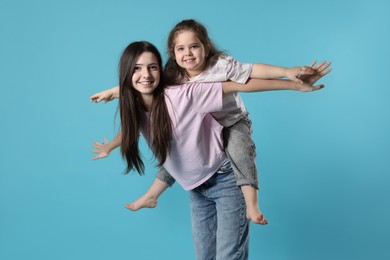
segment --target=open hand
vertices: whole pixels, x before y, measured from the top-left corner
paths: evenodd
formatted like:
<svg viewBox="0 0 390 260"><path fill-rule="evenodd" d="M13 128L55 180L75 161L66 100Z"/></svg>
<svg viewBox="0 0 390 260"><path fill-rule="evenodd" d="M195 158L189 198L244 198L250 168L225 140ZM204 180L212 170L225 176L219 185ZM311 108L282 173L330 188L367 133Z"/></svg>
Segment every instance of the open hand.
<svg viewBox="0 0 390 260"><path fill-rule="evenodd" d="M297 67L288 68L286 73L286 77L292 81L302 84L303 84L303 80L302 82L301 77L307 75L311 75L315 73L315 70L310 66L311 67L305 66L295 66Z"/></svg>
<svg viewBox="0 0 390 260"><path fill-rule="evenodd" d="M93 150L92 151L92 152L98 154L91 159L96 160L107 157L109 155L110 151L110 149L108 149L108 141L105 136L104 138L103 137L104 141L105 142L101 143L96 141L93 143L93 147L97 149Z"/></svg>
<svg viewBox="0 0 390 260"><path fill-rule="evenodd" d="M106 103L115 99L116 95L116 93L114 93L113 89L109 89L95 94L90 97L90 101L93 102L98 103L104 100L105 104Z"/></svg>
<svg viewBox="0 0 390 260"><path fill-rule="evenodd" d="M330 68L331 62L328 62L324 61L316 65L317 61L313 61L311 65L310 66L314 71L314 73L310 75L303 75L299 78L302 80L303 84L297 88L300 91L306 92L315 91L324 88L324 85L322 84L314 86L314 83L318 81L321 78L329 73L332 69Z"/></svg>

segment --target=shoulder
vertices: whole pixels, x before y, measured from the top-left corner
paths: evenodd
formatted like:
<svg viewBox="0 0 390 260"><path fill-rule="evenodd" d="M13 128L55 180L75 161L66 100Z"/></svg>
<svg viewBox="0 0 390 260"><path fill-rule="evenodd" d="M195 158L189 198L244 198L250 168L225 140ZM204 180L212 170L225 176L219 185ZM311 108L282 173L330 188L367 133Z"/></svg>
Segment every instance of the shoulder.
<svg viewBox="0 0 390 260"><path fill-rule="evenodd" d="M225 54L221 54L216 57L215 57L217 65L218 63L221 64L228 64L233 62L236 61L232 56L229 56Z"/></svg>
<svg viewBox="0 0 390 260"><path fill-rule="evenodd" d="M217 69L222 69L229 70L233 68L237 67L241 65L241 62L240 62L233 57L225 54L220 54L216 59L213 66L210 62L210 66L211 66Z"/></svg>
<svg viewBox="0 0 390 260"><path fill-rule="evenodd" d="M209 60L207 69L204 71L206 71L205 74L219 74L231 68L236 61L234 58L225 54L221 54L219 55L214 57Z"/></svg>

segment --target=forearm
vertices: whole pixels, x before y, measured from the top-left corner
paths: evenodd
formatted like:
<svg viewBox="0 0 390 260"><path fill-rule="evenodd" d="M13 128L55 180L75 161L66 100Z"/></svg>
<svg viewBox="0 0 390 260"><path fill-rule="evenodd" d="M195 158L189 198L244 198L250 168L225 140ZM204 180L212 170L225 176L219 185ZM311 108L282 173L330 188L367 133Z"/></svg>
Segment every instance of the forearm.
<svg viewBox="0 0 390 260"><path fill-rule="evenodd" d="M112 91L112 96L115 98L119 98L119 95L120 91L119 86L116 86L110 89L111 93Z"/></svg>
<svg viewBox="0 0 390 260"><path fill-rule="evenodd" d="M260 92L264 91L283 90L299 90L299 85L295 82L288 80L279 80L275 79L271 80L259 79L249 79L246 84L241 84L230 81L226 82L222 82L223 93L225 94L235 92Z"/></svg>
<svg viewBox="0 0 390 260"><path fill-rule="evenodd" d="M253 64L252 71L250 77L250 78L259 79L273 79L286 77L288 68L264 64Z"/></svg>
<svg viewBox="0 0 390 260"><path fill-rule="evenodd" d="M113 140L107 144L107 148L109 151L110 152L115 149L121 145L122 133L120 130L119 133L115 136Z"/></svg>

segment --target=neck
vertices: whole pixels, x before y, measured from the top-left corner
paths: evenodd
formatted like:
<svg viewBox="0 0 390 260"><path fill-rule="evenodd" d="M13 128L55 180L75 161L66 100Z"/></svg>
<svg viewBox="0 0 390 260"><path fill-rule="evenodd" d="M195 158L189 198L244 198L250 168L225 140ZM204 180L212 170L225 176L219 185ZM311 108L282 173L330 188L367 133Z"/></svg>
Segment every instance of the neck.
<svg viewBox="0 0 390 260"><path fill-rule="evenodd" d="M197 70L186 70L186 75L187 73L188 78L190 78L190 79L197 76L202 73L205 69L205 64L202 66L203 67Z"/></svg>
<svg viewBox="0 0 390 260"><path fill-rule="evenodd" d="M143 95L145 96L141 96L141 101L145 111L148 112L150 112L152 105L153 100L153 96L151 95Z"/></svg>
<svg viewBox="0 0 390 260"><path fill-rule="evenodd" d="M202 71L186 71L187 77L190 79L195 77L199 75L199 73L200 75Z"/></svg>

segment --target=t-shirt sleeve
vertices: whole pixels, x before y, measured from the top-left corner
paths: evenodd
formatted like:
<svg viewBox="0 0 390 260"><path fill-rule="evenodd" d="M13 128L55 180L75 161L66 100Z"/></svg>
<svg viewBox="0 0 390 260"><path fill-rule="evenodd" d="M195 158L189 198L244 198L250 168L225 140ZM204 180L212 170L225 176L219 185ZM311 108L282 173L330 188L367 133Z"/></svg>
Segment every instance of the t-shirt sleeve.
<svg viewBox="0 0 390 260"><path fill-rule="evenodd" d="M243 63L240 62L229 56L230 57L226 57L227 61L226 71L227 79L238 83L245 84L248 79L249 78L252 71L253 64Z"/></svg>
<svg viewBox="0 0 390 260"><path fill-rule="evenodd" d="M207 82L209 83L201 82L193 82L191 83L187 83L188 85L186 89L188 90L187 97L191 102L193 104L193 108L197 110L197 112L206 113L210 113L222 110L223 97L222 84L221 82Z"/></svg>

